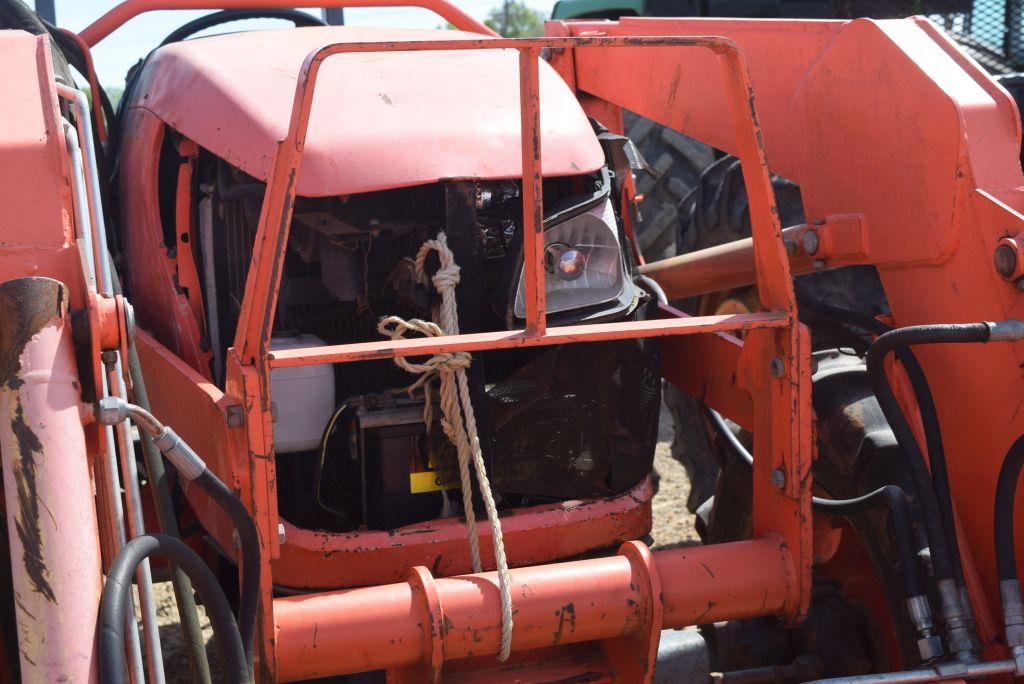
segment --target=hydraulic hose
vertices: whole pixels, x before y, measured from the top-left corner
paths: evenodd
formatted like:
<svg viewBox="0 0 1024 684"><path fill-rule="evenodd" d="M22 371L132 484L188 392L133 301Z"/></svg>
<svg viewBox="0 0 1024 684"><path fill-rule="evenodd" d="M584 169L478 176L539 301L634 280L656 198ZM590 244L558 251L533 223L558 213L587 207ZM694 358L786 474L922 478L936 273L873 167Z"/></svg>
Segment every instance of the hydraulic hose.
<svg viewBox="0 0 1024 684"><path fill-rule="evenodd" d="M894 350L905 370L912 387L920 413L931 471L932 484L942 516L942 522L948 544L953 573L958 585L963 585L963 574L958 542L943 441L934 398L925 374L918 360L909 346L898 346ZM799 305L821 316L851 326L859 328L878 336L884 335L894 329L869 315L833 306L804 296L799 298ZM903 443L897 433L897 441L906 454ZM924 513L919 511L918 519L923 523Z"/></svg>
<svg viewBox="0 0 1024 684"><path fill-rule="evenodd" d="M212 679L193 590L187 575L172 563L170 567L172 584L189 661L193 681L202 684L210 683ZM141 431L140 439L154 502L157 521L160 531L174 537L180 537L179 529L163 460L150 435L145 431ZM134 401L146 410L150 410L147 387L143 375L133 333L129 333L127 366L132 380ZM122 287L112 259L108 253L109 267L113 276L114 294L123 295Z"/></svg>
<svg viewBox="0 0 1024 684"><path fill-rule="evenodd" d="M994 525L995 543L998 577L1000 581L1011 580L1019 580L1017 569L1014 541L1014 517L1016 492L1024 462L1024 434L1009 447L998 476L994 508Z"/></svg>
<svg viewBox="0 0 1024 684"><path fill-rule="evenodd" d="M108 574L101 597L100 614L99 655L100 681L106 684L126 682L126 667L124 649L125 611L135 569L146 558L152 555L164 556L187 573L202 597L224 660L224 674L226 681L247 684L250 680L250 670L236 623L227 600L216 578L200 557L179 539L163 534L138 536L127 543L115 559Z"/></svg>
<svg viewBox="0 0 1024 684"><path fill-rule="evenodd" d="M834 515L848 516L858 514L884 505L889 509L896 543L899 550L904 587L907 597L923 596L925 594L923 581L914 549L912 528L907 499L902 489L895 485L886 485L857 498L837 500L818 497L812 497L812 506L814 510ZM721 415L710 407L706 407L707 414L715 428L744 463L753 468L753 456L739 440L725 422Z"/></svg>
<svg viewBox="0 0 1024 684"><path fill-rule="evenodd" d="M1024 461L1024 434L1010 446L998 475L994 509L994 522L995 548L1006 641L1016 662L1018 672L1024 671L1024 603L1017 568L1014 541L1014 519L1016 494Z"/></svg>
<svg viewBox="0 0 1024 684"><path fill-rule="evenodd" d="M914 326L892 330L879 336L871 346L867 356L868 373L879 404L903 452L907 456L925 515L923 520L931 551L934 573L937 580L956 578L952 545L955 539L955 532L945 459L941 449L929 454L932 459L932 472L929 473L923 453L895 396L885 370L884 359L891 352L914 344L965 343L988 342L990 335L990 327L987 323ZM937 478L929 487L933 474ZM953 535L947 534L947 529L953 529ZM945 502L942 507L939 503L940 498Z"/></svg>
<svg viewBox="0 0 1024 684"><path fill-rule="evenodd" d="M253 654L260 589L260 542L255 524L241 500L218 478L210 471L204 468L204 472L195 479L195 483L219 505L223 508L232 521L238 534L242 553L242 574L238 625L246 657L246 661L251 667L253 660Z"/></svg>
<svg viewBox="0 0 1024 684"><path fill-rule="evenodd" d="M241 500L215 475L207 468L205 462L170 428L165 426L148 411L138 406L130 404L117 397L106 397L99 402L96 415L100 424L114 424L128 417L143 431L153 437L153 443L174 466L180 476L195 483L229 516L236 530L242 553L242 572L238 626L247 664L252 665L256 623L259 601L261 567L259 538L255 524Z"/></svg>
<svg viewBox="0 0 1024 684"><path fill-rule="evenodd" d="M921 451L894 395L884 368L884 359L888 353L916 344L969 343L985 343L991 341L1018 341L1024 338L1024 323L1015 319L994 323L988 322L910 326L890 331L878 337L869 350L867 357L868 370L877 399L903 451L908 456L916 482L924 482L927 472ZM947 500L951 499L948 488L948 478L944 457L940 449L938 462L932 455L933 475L938 474L935 491L918 486L926 516L926 530L932 550L933 566L941 599L950 649L963 658L973 658L975 636L971 627L970 604L965 592L955 586L956 580L951 577L954 550L945 545L946 540L956 543L955 529L951 502L947 507L939 508L936 494ZM1018 621L1024 622L1020 602L1019 582L1010 582L1016 586L1016 599L1006 593L1006 583L1001 582L1008 641L1024 670L1024 631ZM939 536L932 510L938 510L942 531L948 526L953 533ZM935 540L944 542L936 547Z"/></svg>

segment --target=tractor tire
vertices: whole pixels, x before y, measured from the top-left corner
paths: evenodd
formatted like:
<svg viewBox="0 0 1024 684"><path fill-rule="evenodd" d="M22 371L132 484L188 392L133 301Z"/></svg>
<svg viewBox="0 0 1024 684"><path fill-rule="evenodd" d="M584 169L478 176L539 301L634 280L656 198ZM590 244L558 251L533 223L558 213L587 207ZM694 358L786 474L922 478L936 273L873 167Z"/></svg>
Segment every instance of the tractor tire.
<svg viewBox="0 0 1024 684"><path fill-rule="evenodd" d="M818 458L813 462L814 494L831 499L851 499L892 483L912 494L914 485L904 469L896 440L875 398L863 358L835 349L814 352L816 370L813 376L813 404L817 420ZM881 507L849 517L849 523L869 567L877 579L889 613L887 617L899 645L899 653L890 653L882 635L882 627L875 618L846 619L845 635L838 639L821 639L814 618L815 607L812 602L811 619L793 634L798 652L815 651L828 666L823 675L829 677L888 670L896 661L907 667L917 662L916 632L903 607L899 551L894 542L889 511ZM724 504L713 506L706 526L705 543L722 543L751 538L752 471L722 441L723 467L713 502ZM926 545L923 530L914 528L918 545ZM860 607L855 601L850 607Z"/></svg>
<svg viewBox="0 0 1024 684"><path fill-rule="evenodd" d="M749 237L751 233L749 206L739 160L727 155L707 167L696 185L680 205L681 223L677 234L676 253L686 253ZM718 449L709 441L707 421L697 401L667 383L664 393L664 402L673 419L675 434L671 449L673 457L683 465L690 479L691 488L686 507L693 513L714 494L722 461ZM798 296L805 295L835 306L876 314L889 310L876 271L870 267L850 267L800 276L794 282ZM686 299L672 304L687 312L696 315L753 310L757 306L755 288L746 289ZM840 347L865 348L867 340L863 333L802 311L801 319L811 330L812 348L816 350ZM785 179L773 175L772 183L782 226L799 224L805 221L799 187Z"/></svg>
<svg viewBox="0 0 1024 684"><path fill-rule="evenodd" d="M818 370L814 377L814 406L818 419L819 458L814 463L815 493L830 498L849 498L891 483L910 486L895 466L901 460L889 452L896 445L876 403L861 357L871 340L864 332L801 311L801 319L810 329ZM752 494L750 470L714 432L698 402L668 384L663 396L676 428L671 454L683 464L692 482L688 509L699 513L698 528L706 544L749 538ZM739 160L726 156L708 167L681 206L682 220L676 246L681 254L750 236L750 213ZM892 657L879 642L870 618L859 618L857 606L826 610L821 606L810 618L805 635L794 635L801 647L813 649L828 663L826 676L880 668ZM891 608L890 617L903 651L896 656L906 663L915 661L913 628L900 608L899 559L888 525L888 511L873 511L853 517L850 523ZM799 299L809 298L835 306L874 315L889 311L878 275L872 267L851 267L800 276L793 282ZM677 306L693 314L737 311L737 307L757 308L755 287L675 302ZM805 221L799 187L784 178L771 178L782 226L795 225ZM814 638L815 625L823 620L834 629L840 622L845 635L833 645ZM749 435L739 435L749 445Z"/></svg>
<svg viewBox="0 0 1024 684"><path fill-rule="evenodd" d="M681 214L681 204L697 183L705 169L715 161L714 149L667 127L628 111L624 111L624 132L635 144L650 167L650 171L637 173L635 190L645 198L640 205L641 219L636 228L637 242L646 260L651 261L674 255Z"/></svg>

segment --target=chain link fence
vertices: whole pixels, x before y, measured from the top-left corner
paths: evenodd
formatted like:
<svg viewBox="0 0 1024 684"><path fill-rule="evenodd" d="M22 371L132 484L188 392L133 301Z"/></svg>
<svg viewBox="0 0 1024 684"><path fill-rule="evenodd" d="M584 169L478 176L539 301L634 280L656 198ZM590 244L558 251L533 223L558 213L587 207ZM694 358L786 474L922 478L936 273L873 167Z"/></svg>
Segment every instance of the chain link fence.
<svg viewBox="0 0 1024 684"><path fill-rule="evenodd" d="M1023 0L833 0L833 17L840 18L869 17L881 19L906 17L913 15L925 15L961 45L963 49L993 74L1005 74L1024 70L1024 18L1022 14Z"/></svg>

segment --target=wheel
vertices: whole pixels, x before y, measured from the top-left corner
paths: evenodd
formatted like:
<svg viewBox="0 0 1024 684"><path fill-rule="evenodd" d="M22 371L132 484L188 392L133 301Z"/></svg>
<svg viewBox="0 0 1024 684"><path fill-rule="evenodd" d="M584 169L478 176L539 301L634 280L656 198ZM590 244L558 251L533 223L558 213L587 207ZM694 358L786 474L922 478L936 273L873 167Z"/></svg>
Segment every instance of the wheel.
<svg viewBox="0 0 1024 684"><path fill-rule="evenodd" d="M624 131L637 147L650 167L650 172L639 172L636 179L637 193L643 195L644 199L640 206L641 219L636 228L637 241L646 260L652 261L674 255L681 214L681 204L700 179L702 172L715 160L713 148L657 123L628 111L624 111Z"/></svg>
<svg viewBox="0 0 1024 684"><path fill-rule="evenodd" d="M821 558L816 570L815 598L807 625L791 632L794 654L815 653L826 663L825 676L869 671L894 663L914 663L915 632L902 607L898 552L892 542L887 510L876 510L848 519L833 519L839 541L830 559ZM801 320L810 327L815 355L814 396L819 456L814 465L815 495L831 498L851 498L887 484L897 484L912 492L899 469L895 441L872 393L862 356L870 340L863 332L801 311ZM670 385L664 395L677 430L671 450L691 477L690 511L699 511L698 529L708 544L749 538L752 496L750 471L715 434L697 402ZM739 160L727 156L710 165L680 207L682 217L676 245L681 254L750 236L750 214ZM877 273L870 267L852 267L801 276L793 282L799 300L806 298L873 315L889 310ZM692 314L739 313L758 309L756 288L742 288L675 303ZM782 225L796 225L805 221L799 187L784 178L771 178ZM856 581L849 579L850 567L865 568ZM831 633L838 638L816 639L816 632Z"/></svg>

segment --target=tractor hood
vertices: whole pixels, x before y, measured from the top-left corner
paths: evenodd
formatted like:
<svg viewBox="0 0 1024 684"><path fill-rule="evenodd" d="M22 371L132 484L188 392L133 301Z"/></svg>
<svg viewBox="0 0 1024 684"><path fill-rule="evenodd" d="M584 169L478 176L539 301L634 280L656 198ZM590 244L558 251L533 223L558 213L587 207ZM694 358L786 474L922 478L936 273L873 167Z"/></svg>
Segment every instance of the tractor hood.
<svg viewBox="0 0 1024 684"><path fill-rule="evenodd" d="M434 182L448 178L501 179L522 177L517 52L509 50L461 51L352 53L333 56L323 64L317 81L302 166L299 173L298 194L305 196L345 195ZM196 143L255 177L268 178L277 142L286 135L300 66L310 52L334 42L481 39L480 35L462 32L343 27L244 32L189 40L159 48L148 60L131 105L146 108ZM605 163L602 150L588 121L572 92L551 67L542 62L540 71L542 166L545 177L591 172Z"/></svg>

